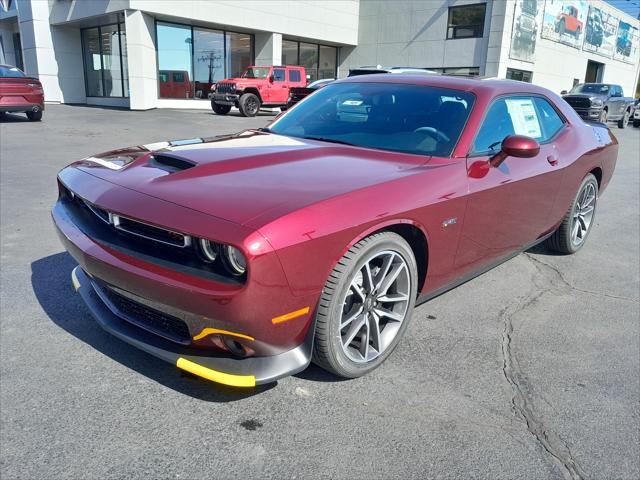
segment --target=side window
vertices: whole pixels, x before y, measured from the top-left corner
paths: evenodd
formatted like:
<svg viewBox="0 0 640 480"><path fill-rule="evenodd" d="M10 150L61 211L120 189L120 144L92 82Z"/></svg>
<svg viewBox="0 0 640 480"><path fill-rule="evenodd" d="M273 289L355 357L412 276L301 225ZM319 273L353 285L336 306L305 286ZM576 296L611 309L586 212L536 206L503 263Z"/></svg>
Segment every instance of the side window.
<svg viewBox="0 0 640 480"><path fill-rule="evenodd" d="M173 81L177 83L181 83L184 82L184 76L182 72L177 72L173 73Z"/></svg>
<svg viewBox="0 0 640 480"><path fill-rule="evenodd" d="M486 116L473 144L473 152L477 154L487 152L497 152L505 137L515 134L529 136L542 142L543 134L539 117L534 104L534 98L530 97L519 96L515 97L500 98L494 101L488 111Z"/></svg>
<svg viewBox="0 0 640 480"><path fill-rule="evenodd" d="M285 80L285 70L283 69L275 69L273 70L274 80L280 82L286 81Z"/></svg>
<svg viewBox="0 0 640 480"><path fill-rule="evenodd" d="M565 125L563 120L552 106L547 100L540 97L534 97L534 101L537 109L538 110L539 120L542 126L543 132L543 137L539 140L545 142L550 139Z"/></svg>
<svg viewBox="0 0 640 480"><path fill-rule="evenodd" d="M299 70L290 70L289 73L289 81L292 82L299 82L301 81L300 72Z"/></svg>

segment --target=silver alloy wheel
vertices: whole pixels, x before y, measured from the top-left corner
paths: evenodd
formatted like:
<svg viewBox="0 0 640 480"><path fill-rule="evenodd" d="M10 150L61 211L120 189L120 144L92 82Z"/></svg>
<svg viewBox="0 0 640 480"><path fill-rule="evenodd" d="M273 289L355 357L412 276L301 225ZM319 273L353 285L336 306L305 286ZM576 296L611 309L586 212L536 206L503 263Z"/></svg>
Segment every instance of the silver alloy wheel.
<svg viewBox="0 0 640 480"><path fill-rule="evenodd" d="M343 300L340 328L341 344L344 352L349 359L357 363L366 363L372 361L385 351L393 342L407 314L411 289L411 279L408 266L404 258L397 252L387 250L375 254L366 260L351 282Z"/></svg>
<svg viewBox="0 0 640 480"><path fill-rule="evenodd" d="M573 244L577 246L583 243L591 225L595 209L597 198L596 188L593 183L587 183L579 194L573 214L571 233L571 240Z"/></svg>

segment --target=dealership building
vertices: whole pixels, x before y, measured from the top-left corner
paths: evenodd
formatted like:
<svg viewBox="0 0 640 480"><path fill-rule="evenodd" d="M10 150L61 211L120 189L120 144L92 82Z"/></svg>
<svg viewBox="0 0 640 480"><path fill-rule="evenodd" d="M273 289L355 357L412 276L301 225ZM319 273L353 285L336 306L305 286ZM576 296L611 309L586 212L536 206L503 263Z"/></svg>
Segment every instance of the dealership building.
<svg viewBox="0 0 640 480"><path fill-rule="evenodd" d="M243 0L0 0L0 63L14 64L42 81L47 101L124 107L139 110L155 108L210 108L207 97L212 82L241 74L247 65L300 65L306 68L309 80L345 77L351 68L375 65L429 68L444 74L508 78L535 83L558 92L584 81L620 83L628 97L634 95L638 81L640 57L638 20L600 0L583 0Z"/></svg>

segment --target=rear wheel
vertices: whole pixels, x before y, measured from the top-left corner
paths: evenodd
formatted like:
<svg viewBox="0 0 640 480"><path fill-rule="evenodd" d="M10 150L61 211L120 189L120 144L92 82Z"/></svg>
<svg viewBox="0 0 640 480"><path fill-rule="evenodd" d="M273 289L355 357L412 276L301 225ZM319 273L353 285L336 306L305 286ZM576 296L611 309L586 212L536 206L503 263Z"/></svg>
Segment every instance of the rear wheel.
<svg viewBox="0 0 640 480"><path fill-rule="evenodd" d="M618 121L618 127L622 129L626 128L627 124L628 126L630 116L630 112L628 109L624 114L622 118Z"/></svg>
<svg viewBox="0 0 640 480"><path fill-rule="evenodd" d="M567 212L561 224L554 234L547 240L547 244L551 249L564 254L572 254L578 251L584 244L590 231L594 221L598 197L598 184L596 179L593 174L588 174L584 179L571 206Z"/></svg>
<svg viewBox="0 0 640 480"><path fill-rule="evenodd" d="M216 114L221 115L225 115L229 113L231 109L231 107L232 106L216 104L212 99L211 103L212 109Z"/></svg>
<svg viewBox="0 0 640 480"><path fill-rule="evenodd" d="M417 265L411 248L403 238L393 232L382 232L365 238L352 247L336 265L325 285L317 310L313 362L340 377L351 378L362 376L381 365L395 348L404 334L414 309L417 286Z"/></svg>
<svg viewBox="0 0 640 480"><path fill-rule="evenodd" d="M254 117L258 112L260 108L260 101L258 97L254 94L250 93L245 93L240 97L239 104L239 109L242 115L249 117Z"/></svg>
<svg viewBox="0 0 640 480"><path fill-rule="evenodd" d="M37 110L39 111L32 111L26 112L26 115L30 121L40 121L42 118L42 114L43 116L42 110Z"/></svg>

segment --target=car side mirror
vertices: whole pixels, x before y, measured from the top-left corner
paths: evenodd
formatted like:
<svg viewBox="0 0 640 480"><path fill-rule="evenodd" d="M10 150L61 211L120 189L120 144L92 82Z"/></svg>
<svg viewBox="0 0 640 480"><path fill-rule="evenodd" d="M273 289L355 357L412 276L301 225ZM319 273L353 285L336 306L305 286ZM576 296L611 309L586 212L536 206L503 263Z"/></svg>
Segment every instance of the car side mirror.
<svg viewBox="0 0 640 480"><path fill-rule="evenodd" d="M273 83L275 79L274 75L270 75L268 78L268 81L271 83Z"/></svg>
<svg viewBox="0 0 640 480"><path fill-rule="evenodd" d="M568 93L567 90L563 90L559 93L562 95L566 95Z"/></svg>
<svg viewBox="0 0 640 480"><path fill-rule="evenodd" d="M500 152L490 159L491 166L498 167L507 157L528 158L532 158L539 154L540 150L540 145L535 139L522 135L510 135L505 138L502 143Z"/></svg>

